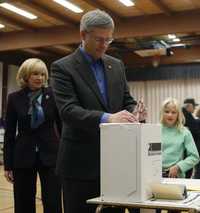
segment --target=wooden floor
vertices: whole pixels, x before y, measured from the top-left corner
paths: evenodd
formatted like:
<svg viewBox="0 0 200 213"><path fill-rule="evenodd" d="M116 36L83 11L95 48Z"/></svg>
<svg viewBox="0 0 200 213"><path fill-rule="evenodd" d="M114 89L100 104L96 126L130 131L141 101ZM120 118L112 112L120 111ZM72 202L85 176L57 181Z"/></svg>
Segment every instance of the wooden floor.
<svg viewBox="0 0 200 213"><path fill-rule="evenodd" d="M4 173L3 168L4 167L0 166L0 213L14 213L14 209L13 196L12 184L6 181L5 176L4 178ZM42 208L40 192L38 189L37 193L36 205L37 213L41 213L43 212ZM39 189L41 187L36 187ZM39 186L39 182L38 185Z"/></svg>
<svg viewBox="0 0 200 213"><path fill-rule="evenodd" d="M4 178L4 173L3 166L0 166L0 213L14 213L13 193L12 184L6 181L5 176ZM37 191L36 202L36 212L39 213L43 213L43 212L40 193L39 180L38 183ZM148 213L154 213L154 211L148 211ZM126 208L125 213L128 213L128 211ZM144 213L147 213L145 210ZM162 212L165 213L167 212Z"/></svg>
<svg viewBox="0 0 200 213"><path fill-rule="evenodd" d="M0 213L14 213L14 209L13 196L12 184L6 181L5 176L4 178L4 173L3 166L0 166ZM42 205L41 201L40 190L38 190L37 193L36 205L37 213L43 213ZM38 180L38 185L37 189L40 189L39 185L39 181ZM125 212L128 213L127 209Z"/></svg>

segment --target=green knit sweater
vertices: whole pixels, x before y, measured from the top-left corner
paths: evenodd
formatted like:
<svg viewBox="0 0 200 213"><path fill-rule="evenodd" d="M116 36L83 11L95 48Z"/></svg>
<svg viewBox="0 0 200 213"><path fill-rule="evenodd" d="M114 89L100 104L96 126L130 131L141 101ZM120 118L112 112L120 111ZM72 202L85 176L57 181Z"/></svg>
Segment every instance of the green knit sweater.
<svg viewBox="0 0 200 213"><path fill-rule="evenodd" d="M174 165L178 165L180 169L180 174L179 172L178 177L183 178L185 177L185 172L194 167L199 161L199 154L198 152L192 136L189 130L185 127L184 127L180 130L174 127L167 127L163 125L162 126L162 165L163 169L167 169ZM186 151L186 155L184 159L184 151Z"/></svg>

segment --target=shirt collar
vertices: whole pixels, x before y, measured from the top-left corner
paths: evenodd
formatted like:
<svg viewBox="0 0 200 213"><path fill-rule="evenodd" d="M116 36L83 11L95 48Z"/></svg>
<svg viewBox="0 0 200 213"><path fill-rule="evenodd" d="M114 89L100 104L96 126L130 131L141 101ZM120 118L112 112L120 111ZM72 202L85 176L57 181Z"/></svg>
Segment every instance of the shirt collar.
<svg viewBox="0 0 200 213"><path fill-rule="evenodd" d="M83 55L90 64L101 63L102 63L102 59L101 58L96 60L89 54L86 52L82 46L80 46L80 50Z"/></svg>

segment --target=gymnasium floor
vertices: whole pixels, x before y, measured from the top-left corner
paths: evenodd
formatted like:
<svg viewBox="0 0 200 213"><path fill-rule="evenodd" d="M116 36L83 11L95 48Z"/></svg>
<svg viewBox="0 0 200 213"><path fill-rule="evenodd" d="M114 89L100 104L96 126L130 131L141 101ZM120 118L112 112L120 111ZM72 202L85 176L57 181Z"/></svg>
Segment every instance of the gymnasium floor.
<svg viewBox="0 0 200 213"><path fill-rule="evenodd" d="M5 177L4 176L3 166L0 166L0 213L13 213L14 211L13 203L13 199L12 184L6 181ZM37 213L43 213L42 208L42 206L40 197L40 192L38 189L37 193L36 205ZM148 211L148 213L152 213L155 211ZM125 213L128 213L128 211L126 208ZM142 211L145 213L147 213L147 211ZM39 189L41 187L36 187ZM167 213L163 211L161 211L164 213ZM39 186L39 181L38 184Z"/></svg>
<svg viewBox="0 0 200 213"><path fill-rule="evenodd" d="M3 166L0 166L0 213L12 213L14 212L13 203L13 199L12 184L6 181L5 176L4 178ZM37 213L42 213L42 206L40 198L40 191L37 192L37 196L36 203ZM40 188L38 187L37 187L38 189Z"/></svg>
<svg viewBox="0 0 200 213"><path fill-rule="evenodd" d="M14 212L13 203L13 199L12 184L8 183L5 178L4 175L3 166L0 166L0 213L12 213ZM38 190L37 194L36 205L37 213L43 213L42 208L42 206L40 198L40 191ZM127 209L125 212L128 213ZM38 189L41 187L37 187Z"/></svg>

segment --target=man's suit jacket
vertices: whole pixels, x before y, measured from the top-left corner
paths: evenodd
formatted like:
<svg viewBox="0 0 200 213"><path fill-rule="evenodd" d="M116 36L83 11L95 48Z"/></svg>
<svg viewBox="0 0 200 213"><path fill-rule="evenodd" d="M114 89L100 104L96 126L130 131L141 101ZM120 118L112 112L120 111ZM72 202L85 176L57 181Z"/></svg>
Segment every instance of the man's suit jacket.
<svg viewBox="0 0 200 213"><path fill-rule="evenodd" d="M200 119L195 119L194 116L183 107L182 110L183 113L185 118L185 126L188 127L191 132L193 137L199 153L200 153Z"/></svg>
<svg viewBox="0 0 200 213"><path fill-rule="evenodd" d="M6 170L11 170L15 168L30 168L34 166L36 158L36 145L39 150L39 156L44 166L55 167L59 142L58 135L55 130L56 126L59 132L61 129L61 123L59 117L58 111L54 99L51 88L43 88L43 93L42 100L41 104L44 112L45 120L37 129L31 129L30 125L31 121L31 117L28 113L29 105L29 99L28 95L30 91L27 87L16 92L9 94L8 99L6 118L6 127L4 141L4 164Z"/></svg>
<svg viewBox="0 0 200 213"><path fill-rule="evenodd" d="M103 57L103 61L105 69L105 75L108 97L108 104L105 103L98 87L96 80L89 63L78 48L74 53L59 60L53 63L51 68L52 82L52 87L55 95L55 99L63 122L62 136L59 151L57 165L57 170L59 174L67 178L86 179L98 179L100 176L100 132L99 126L101 117L104 112L115 113L125 109L131 112L136 103L130 95L129 92L125 76L125 71L123 63L119 60L110 56L106 55Z"/></svg>

